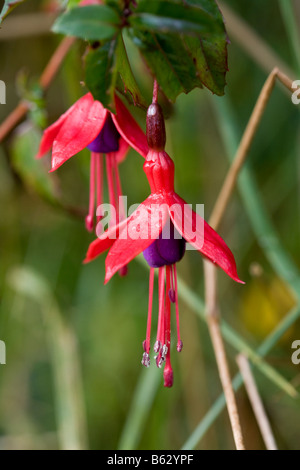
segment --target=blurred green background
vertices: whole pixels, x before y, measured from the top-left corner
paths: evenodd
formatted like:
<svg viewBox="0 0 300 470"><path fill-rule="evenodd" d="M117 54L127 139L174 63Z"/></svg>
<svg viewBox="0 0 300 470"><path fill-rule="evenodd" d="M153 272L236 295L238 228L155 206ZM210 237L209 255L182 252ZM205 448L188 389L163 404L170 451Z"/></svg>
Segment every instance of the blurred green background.
<svg viewBox="0 0 300 470"><path fill-rule="evenodd" d="M92 236L86 233L82 217L72 215L69 207L85 211L88 201L89 155L86 151L73 158L54 174L48 175L50 160L34 161L43 126L55 120L84 93L82 62L84 44L75 44L43 100L35 83L61 39L48 31L53 17L50 2L27 0L6 19L0 32L0 78L7 84L7 105L0 105L1 123L22 97L32 100L32 109L27 119L0 145L0 339L6 342L7 365L0 365L0 449L88 448L93 449L180 449L213 405L222 391L207 327L190 303L181 298L180 305L181 326L184 349L180 355L173 351L174 387L164 390L161 371L142 369L142 342L145 338L148 295L148 271L140 262L132 261L127 278L115 277L104 287L104 256L89 265L81 265ZM260 48L254 46L253 57L242 45L243 38L251 47L252 41L243 28L233 34L230 28L233 15L224 13L230 39L226 97L212 97L207 90L197 90L179 97L167 125L168 149L175 162L177 192L191 204L204 203L208 219L228 168L235 144L227 142L232 134L239 141L269 70L268 54L261 45L266 44L291 71L293 79L300 78L300 68L297 42L300 20L299 2L264 0L229 0L225 3L261 38ZM240 277L247 282L245 286L234 284L223 272L219 273L219 298L223 317L255 350L296 303L290 288L268 257L271 240L260 239L255 224L256 210L247 194L236 189L219 232L235 254ZM247 167L260 202L274 226L283 248L291 257L295 270L300 269L299 110L282 87L276 85L250 152ZM255 376L279 449L300 449L300 400L288 395L254 367ZM291 343L300 337L300 325L297 319L267 355L267 362L296 388L300 386L300 366L291 362ZM120 168L123 188L130 204L143 201L149 192L140 157L133 150ZM227 412L222 410L197 443L196 449L233 449L234 445ZM237 396L247 449L265 449L245 391L241 386ZM199 254L190 251L177 268L180 276L195 294L203 299L203 263ZM151 82L134 49L129 49L139 83L149 100ZM227 349L233 376L237 372L236 349L229 345ZM141 110L132 110L143 127L145 115ZM290 18L282 3L290 4L293 14Z"/></svg>

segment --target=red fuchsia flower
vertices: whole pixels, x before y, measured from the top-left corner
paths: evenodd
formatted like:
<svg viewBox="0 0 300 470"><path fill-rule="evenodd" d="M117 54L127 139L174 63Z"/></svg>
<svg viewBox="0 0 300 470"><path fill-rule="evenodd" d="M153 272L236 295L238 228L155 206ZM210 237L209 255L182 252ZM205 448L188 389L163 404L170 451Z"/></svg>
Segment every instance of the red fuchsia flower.
<svg viewBox="0 0 300 470"><path fill-rule="evenodd" d="M137 209L131 216L114 227L110 228L91 244L88 250L85 262L91 261L106 250L110 249L106 259L106 270L105 283L107 283L116 272L142 252L150 268L148 316L146 338L143 344L144 350L142 364L149 368L150 362L150 344L154 275L154 270L158 267L159 302L158 326L154 350L157 355L155 359L158 367L165 363L164 372L164 384L167 388L173 385L173 373L170 360L171 328L170 320L171 312L171 303L175 303L177 330L177 351L181 351L183 346L180 335L177 282L176 263L181 260L185 252L186 242L188 242L206 258L221 268L236 282L242 283L238 276L234 256L224 241L174 190L174 162L164 150L165 144L165 132L162 111L157 103L153 103L148 109L147 120L147 135L149 150L144 164L144 168L151 190L151 194Z"/></svg>
<svg viewBox="0 0 300 470"><path fill-rule="evenodd" d="M56 170L64 163L77 153L87 147L91 152L90 177L90 191L89 212L86 218L86 226L89 231L93 230L94 223L95 203L96 198L97 207L103 203L103 154L106 154L106 167L110 204L114 205L117 215L119 211L119 201L122 194L118 166L124 159L130 147L134 148L138 152L145 157L148 151L146 136L120 99L115 95L116 115L104 107L101 103L93 98L92 93L88 93L82 97L65 113L53 124L44 131L37 158L41 158L52 148L52 171ZM102 218L100 214L98 221Z"/></svg>

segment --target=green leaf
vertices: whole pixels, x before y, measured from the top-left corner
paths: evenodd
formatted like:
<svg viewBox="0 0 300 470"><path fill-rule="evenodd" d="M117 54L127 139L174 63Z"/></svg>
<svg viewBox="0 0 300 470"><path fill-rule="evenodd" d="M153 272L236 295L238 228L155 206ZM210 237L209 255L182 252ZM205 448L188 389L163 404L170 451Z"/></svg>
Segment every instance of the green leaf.
<svg viewBox="0 0 300 470"><path fill-rule="evenodd" d="M205 86L214 93L220 96L224 94L225 80L227 69L227 37L221 14L214 0L190 0L183 2L176 0L159 1L155 0L150 2L142 0L135 12L129 19L130 27L129 33L166 96L174 102L180 93L188 93L196 87L201 88Z"/></svg>
<svg viewBox="0 0 300 470"><path fill-rule="evenodd" d="M113 93L114 93L117 76L116 62L115 57L118 42L120 37L117 39L105 43L102 47L94 50L92 48L88 54L87 54L85 59L86 63L86 85L93 95L95 99L101 102L105 107L110 108L113 112Z"/></svg>
<svg viewBox="0 0 300 470"><path fill-rule="evenodd" d="M131 16L129 20L131 26L146 30L155 30L159 32L176 32L192 34L197 33L210 33L223 31L223 21L219 14L214 16L201 7L201 1L199 5L194 5L189 2L185 2L174 0L143 0L139 3L138 7Z"/></svg>
<svg viewBox="0 0 300 470"><path fill-rule="evenodd" d="M3 20L16 6L26 0L5 0L0 15L0 25Z"/></svg>
<svg viewBox="0 0 300 470"><path fill-rule="evenodd" d="M131 95L134 105L138 105L146 108L146 102L142 96L137 83L134 76L130 65L122 36L120 35L117 46L116 51L116 67L122 81L123 87L117 87L120 92L125 96L128 92Z"/></svg>
<svg viewBox="0 0 300 470"><path fill-rule="evenodd" d="M66 35L73 36L87 40L96 41L109 40L115 36L118 32L121 22L120 18L114 9L104 5L89 5L91 6L75 7L69 10L59 17L53 25L52 30L57 33L61 33Z"/></svg>
<svg viewBox="0 0 300 470"><path fill-rule="evenodd" d="M56 189L54 185L54 179L48 175L48 170L45 166L44 160L36 160L35 156L37 152L41 136L40 132L28 124L25 123L18 134L15 137L12 144L11 153L12 156L11 161L14 169L24 183L27 187L40 195L44 198L52 203L55 203L57 199L56 194Z"/></svg>
<svg viewBox="0 0 300 470"><path fill-rule="evenodd" d="M117 38L111 41L107 42L102 46L96 49L91 49L85 58L86 66L86 85L93 95L95 99L100 101L106 107L114 111L114 101L113 97L116 89L127 98L129 93L134 104L143 107L147 106L141 94L130 65L121 33Z"/></svg>

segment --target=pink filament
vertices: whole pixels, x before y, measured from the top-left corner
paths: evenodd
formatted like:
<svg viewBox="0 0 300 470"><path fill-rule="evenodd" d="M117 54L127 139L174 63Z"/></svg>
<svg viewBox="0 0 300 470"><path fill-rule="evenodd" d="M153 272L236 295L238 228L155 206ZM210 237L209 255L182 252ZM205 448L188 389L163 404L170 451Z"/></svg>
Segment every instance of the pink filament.
<svg viewBox="0 0 300 470"><path fill-rule="evenodd" d="M168 348L167 357L170 361L170 348L171 322L170 318L171 312L171 302L169 296L166 296L165 303L165 343ZM166 291L169 292L170 288L170 284L171 270L170 266L166 266Z"/></svg>
<svg viewBox="0 0 300 470"><path fill-rule="evenodd" d="M97 204L97 209L102 205L103 201L103 156L97 152L96 157L96 182L97 190L96 188ZM104 215L102 213L98 213L97 220L98 223Z"/></svg>
<svg viewBox="0 0 300 470"><path fill-rule="evenodd" d="M160 267L159 270L159 311L158 322L157 337L157 341L159 341L161 345L163 345L165 340L164 329L164 294L165 283L164 274L164 267Z"/></svg>
<svg viewBox="0 0 300 470"><path fill-rule="evenodd" d="M89 212L86 218L86 226L87 230L91 232L93 230L94 222L95 199L95 177L96 157L96 153L92 152L91 154L90 171L90 184L89 205Z"/></svg>
<svg viewBox="0 0 300 470"><path fill-rule="evenodd" d="M173 384L173 373L171 363L170 351L171 341L171 322L170 318L171 312L171 304L170 297L166 295L165 310L165 343L167 347L166 360L166 364L164 370L164 387L171 387ZM166 266L166 289L169 293L171 280L172 271L170 266Z"/></svg>
<svg viewBox="0 0 300 470"><path fill-rule="evenodd" d="M177 349L179 353L182 349L182 343L180 335L180 330L179 313L178 294L177 277L177 273L176 264L173 265L173 270L175 287L175 291L176 307L176 314L177 334L177 339L178 337L177 348Z"/></svg>
<svg viewBox="0 0 300 470"><path fill-rule="evenodd" d="M149 353L150 349L151 331L152 314L153 298L154 277L154 268L150 268L149 283L149 295L148 310L147 329L146 333L145 352Z"/></svg>
<svg viewBox="0 0 300 470"><path fill-rule="evenodd" d="M106 160L107 178L108 183L109 201L112 206L117 210L116 199L115 189L114 180L114 172L113 163L114 155L115 154L111 153L106 156Z"/></svg>

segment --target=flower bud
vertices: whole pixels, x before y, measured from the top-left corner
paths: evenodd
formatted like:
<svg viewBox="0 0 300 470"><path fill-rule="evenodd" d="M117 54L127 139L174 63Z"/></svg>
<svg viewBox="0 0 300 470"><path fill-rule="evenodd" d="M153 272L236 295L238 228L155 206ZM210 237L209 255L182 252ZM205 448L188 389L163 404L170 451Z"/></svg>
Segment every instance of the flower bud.
<svg viewBox="0 0 300 470"><path fill-rule="evenodd" d="M148 145L151 150L160 151L164 150L166 141L166 135L164 118L162 109L158 103L152 103L149 107L147 113L147 130L146 132Z"/></svg>

